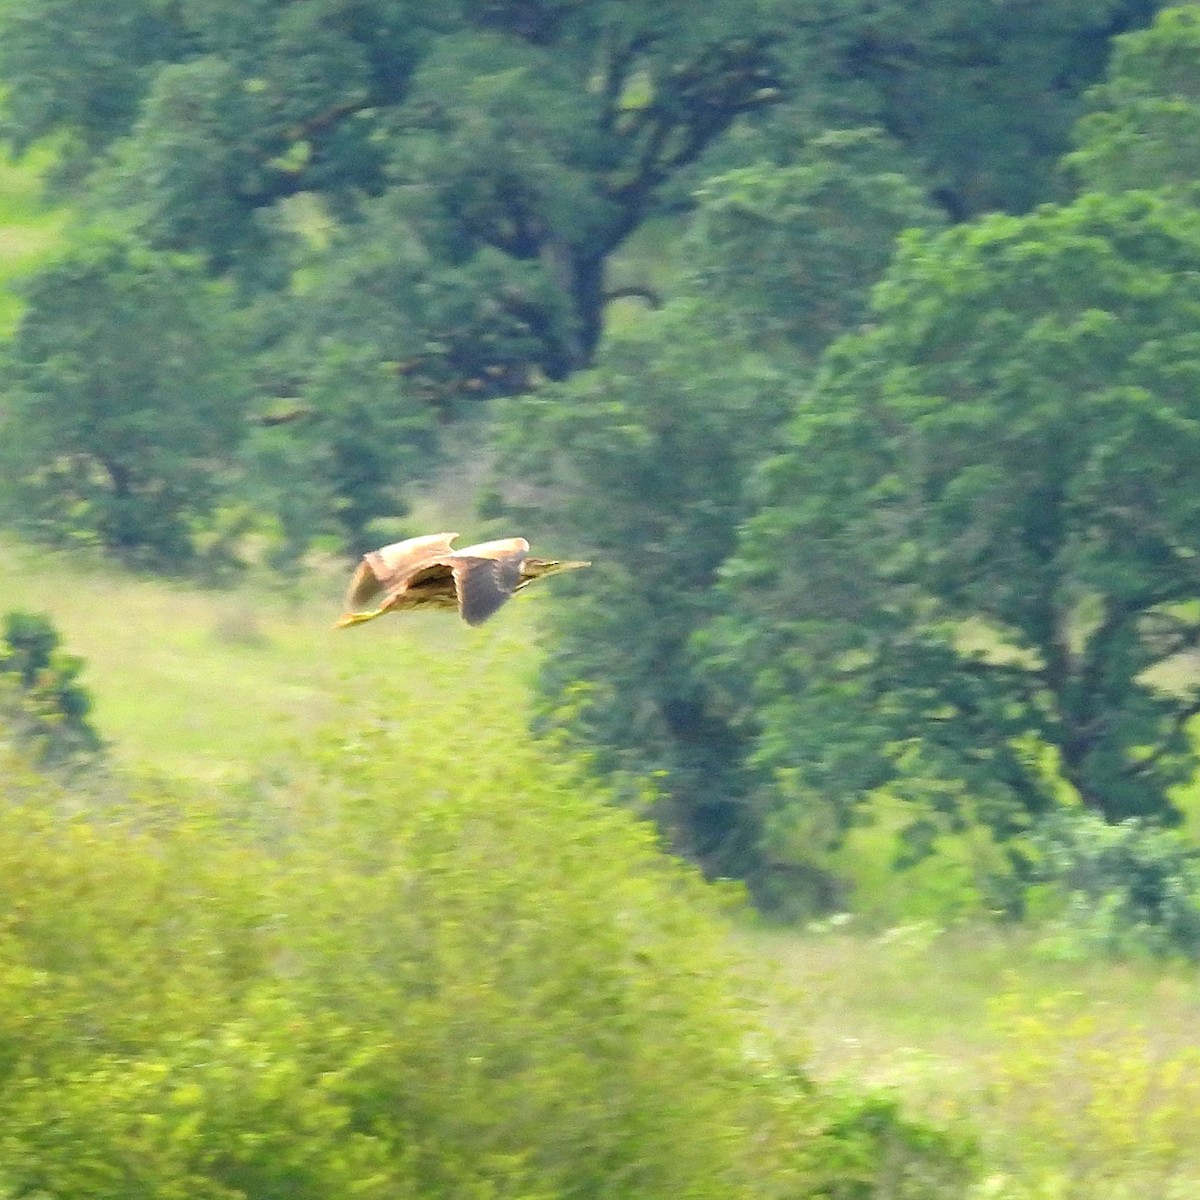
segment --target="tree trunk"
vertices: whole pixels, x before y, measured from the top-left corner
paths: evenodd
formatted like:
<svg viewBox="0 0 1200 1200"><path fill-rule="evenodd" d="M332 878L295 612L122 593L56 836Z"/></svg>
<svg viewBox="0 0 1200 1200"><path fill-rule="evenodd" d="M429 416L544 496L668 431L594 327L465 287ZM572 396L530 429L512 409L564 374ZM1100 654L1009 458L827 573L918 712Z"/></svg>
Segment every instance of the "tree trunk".
<svg viewBox="0 0 1200 1200"><path fill-rule="evenodd" d="M571 301L577 325L575 352L575 369L591 366L603 332L604 300L604 286L607 255L589 250L574 249L572 256Z"/></svg>

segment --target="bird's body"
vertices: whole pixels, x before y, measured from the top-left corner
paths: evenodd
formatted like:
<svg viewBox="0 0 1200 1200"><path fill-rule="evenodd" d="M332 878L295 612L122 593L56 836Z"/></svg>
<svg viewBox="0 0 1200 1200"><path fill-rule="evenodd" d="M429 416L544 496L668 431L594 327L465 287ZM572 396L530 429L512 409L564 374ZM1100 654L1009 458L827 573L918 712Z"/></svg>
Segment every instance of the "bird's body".
<svg viewBox="0 0 1200 1200"><path fill-rule="evenodd" d="M338 628L359 624L389 612L407 611L422 608L457 609L467 624L476 625L488 619L514 594L536 579L567 570L591 565L582 561L547 560L531 557L527 540L517 536L455 549L451 548L457 533L439 533L402 541L365 554L350 583L346 601L347 612L336 622ZM373 609L364 608L382 594L384 599Z"/></svg>

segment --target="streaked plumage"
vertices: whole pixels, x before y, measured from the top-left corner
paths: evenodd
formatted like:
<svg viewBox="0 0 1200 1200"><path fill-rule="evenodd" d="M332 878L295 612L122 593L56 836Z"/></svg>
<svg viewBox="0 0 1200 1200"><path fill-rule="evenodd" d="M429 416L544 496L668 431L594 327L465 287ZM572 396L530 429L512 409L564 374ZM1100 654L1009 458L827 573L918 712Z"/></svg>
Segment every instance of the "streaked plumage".
<svg viewBox="0 0 1200 1200"><path fill-rule="evenodd" d="M442 533L412 538L365 554L347 590L346 611L334 627L340 628L359 624L389 612L405 611L422 607L457 609L465 622L477 626L494 614L510 597L536 579L570 569L590 566L589 562L549 560L529 556L529 543L522 537L505 538L454 550L451 545L458 533ZM376 608L365 608L381 594L385 597Z"/></svg>

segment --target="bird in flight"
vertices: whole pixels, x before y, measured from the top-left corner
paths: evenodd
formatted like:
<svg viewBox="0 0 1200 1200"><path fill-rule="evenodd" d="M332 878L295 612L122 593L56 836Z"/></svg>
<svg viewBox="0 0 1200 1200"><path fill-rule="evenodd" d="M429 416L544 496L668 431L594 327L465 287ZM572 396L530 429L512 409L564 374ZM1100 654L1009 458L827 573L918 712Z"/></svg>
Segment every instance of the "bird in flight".
<svg viewBox="0 0 1200 1200"><path fill-rule="evenodd" d="M451 545L458 533L441 533L408 539L365 554L349 584L345 612L335 625L338 629L366 622L386 613L425 608L456 609L468 625L479 625L495 613L511 596L535 580L564 571L592 565L587 561L550 560L529 556L529 542L523 537L504 538L454 550ZM383 600L374 608L365 607L382 594Z"/></svg>

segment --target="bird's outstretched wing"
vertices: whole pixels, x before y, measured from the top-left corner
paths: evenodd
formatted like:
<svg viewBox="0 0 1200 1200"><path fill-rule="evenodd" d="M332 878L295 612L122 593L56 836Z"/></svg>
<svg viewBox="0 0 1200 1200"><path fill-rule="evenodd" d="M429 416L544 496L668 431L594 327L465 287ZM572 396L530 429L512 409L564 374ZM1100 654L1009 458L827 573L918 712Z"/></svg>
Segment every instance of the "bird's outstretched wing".
<svg viewBox="0 0 1200 1200"><path fill-rule="evenodd" d="M504 557L485 557L461 553L453 556L452 564L460 614L465 623L473 626L481 624L496 612L513 594L520 579L520 562L525 552L519 550ZM525 539L511 539L518 542Z"/></svg>
<svg viewBox="0 0 1200 1200"><path fill-rule="evenodd" d="M395 591L415 570L434 560L446 558L452 554L451 543L459 534L452 532L417 537L383 547L364 555L353 576L346 595L346 608L352 612L361 610L382 593Z"/></svg>
<svg viewBox="0 0 1200 1200"><path fill-rule="evenodd" d="M479 558L504 559L515 557L518 563L530 550L529 542L523 537L510 537L464 547L454 552L462 556Z"/></svg>

